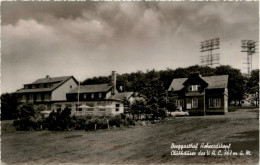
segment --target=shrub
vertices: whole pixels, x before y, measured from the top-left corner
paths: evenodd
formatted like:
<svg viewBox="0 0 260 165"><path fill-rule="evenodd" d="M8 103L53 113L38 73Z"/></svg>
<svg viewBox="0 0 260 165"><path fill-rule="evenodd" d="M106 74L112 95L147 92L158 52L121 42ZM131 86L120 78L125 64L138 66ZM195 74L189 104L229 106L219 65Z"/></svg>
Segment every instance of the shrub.
<svg viewBox="0 0 260 165"><path fill-rule="evenodd" d="M85 130L87 123L87 118L85 117L76 117L74 118L73 118L75 122L75 129L78 130Z"/></svg>
<svg viewBox="0 0 260 165"><path fill-rule="evenodd" d="M52 111L50 114L45 120L44 122L45 124L44 126L50 130L55 131L69 130L70 129L74 127L76 122L70 115L71 114L71 110L68 108L66 108L62 111L56 111L58 112Z"/></svg>
<svg viewBox="0 0 260 165"><path fill-rule="evenodd" d="M86 130L93 130L95 129L95 125L96 125L96 129L106 129L107 127L107 122L105 118L102 119L98 118L92 118L86 125L85 131Z"/></svg>
<svg viewBox="0 0 260 165"><path fill-rule="evenodd" d="M25 103L21 105L17 108L17 115L18 119L13 122L13 124L16 128L18 130L28 131L29 130L39 130L41 129L42 119L40 114L39 111L36 110L32 104Z"/></svg>
<svg viewBox="0 0 260 165"><path fill-rule="evenodd" d="M128 121L129 125L131 125L135 126L135 121L133 119L129 118L127 118L127 123Z"/></svg>
<svg viewBox="0 0 260 165"><path fill-rule="evenodd" d="M122 115L117 115L115 116L110 118L109 121L109 125L111 126L115 126L120 127L120 124L124 124L123 123L121 116Z"/></svg>

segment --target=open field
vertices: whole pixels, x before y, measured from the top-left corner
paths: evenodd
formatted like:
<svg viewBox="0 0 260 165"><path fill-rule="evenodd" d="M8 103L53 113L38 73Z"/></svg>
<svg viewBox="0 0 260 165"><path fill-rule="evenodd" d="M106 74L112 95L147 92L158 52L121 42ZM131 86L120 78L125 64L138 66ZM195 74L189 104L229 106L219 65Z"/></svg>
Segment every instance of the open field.
<svg viewBox="0 0 260 165"><path fill-rule="evenodd" d="M46 131L30 132L13 131L8 129L2 132L1 156L3 162L8 163L19 164L23 163L28 164L33 164L48 163L52 164L63 163L120 163L118 164L127 163L143 164L154 163L199 163L235 163L258 164L259 146L259 127L258 123L259 109L243 109L223 115L170 118L163 123L154 125L130 127L131 128L122 128L107 130L101 130L89 132L81 131L53 132ZM247 150L251 151L252 155L244 156L171 156L171 143L179 144L200 143L208 143L212 144L223 143L227 144L231 142L231 150L238 152Z"/></svg>

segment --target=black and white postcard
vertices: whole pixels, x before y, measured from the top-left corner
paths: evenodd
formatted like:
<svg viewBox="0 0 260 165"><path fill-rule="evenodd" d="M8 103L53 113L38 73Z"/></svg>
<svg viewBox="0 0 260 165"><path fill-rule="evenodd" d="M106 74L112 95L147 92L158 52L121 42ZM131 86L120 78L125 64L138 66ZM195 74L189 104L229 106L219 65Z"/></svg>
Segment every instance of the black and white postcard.
<svg viewBox="0 0 260 165"><path fill-rule="evenodd" d="M1 1L1 164L155 164L259 164L259 1L112 1L50 1Z"/></svg>

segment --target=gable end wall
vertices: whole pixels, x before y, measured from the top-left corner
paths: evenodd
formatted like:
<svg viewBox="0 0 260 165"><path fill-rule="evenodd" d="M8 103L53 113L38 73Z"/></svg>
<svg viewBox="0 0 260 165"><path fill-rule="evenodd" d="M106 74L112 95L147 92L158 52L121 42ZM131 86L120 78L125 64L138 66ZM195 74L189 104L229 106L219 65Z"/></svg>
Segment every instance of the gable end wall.
<svg viewBox="0 0 260 165"><path fill-rule="evenodd" d="M68 80L63 84L57 88L52 92L52 97L51 95L52 101L65 101L66 99L66 93L69 92L69 91L77 86L77 83L73 80L75 79L71 78ZM72 86L72 88L69 87Z"/></svg>

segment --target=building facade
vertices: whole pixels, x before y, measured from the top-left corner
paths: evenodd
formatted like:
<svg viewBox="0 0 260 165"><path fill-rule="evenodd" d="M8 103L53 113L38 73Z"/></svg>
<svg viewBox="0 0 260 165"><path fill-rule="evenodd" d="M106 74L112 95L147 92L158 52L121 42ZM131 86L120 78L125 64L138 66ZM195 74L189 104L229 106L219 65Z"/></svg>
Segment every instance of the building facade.
<svg viewBox="0 0 260 165"><path fill-rule="evenodd" d="M17 92L20 103L31 103L35 105L44 105L46 108L46 112L50 113L53 109L55 111L62 110L66 108L71 109L72 115L83 116L89 115L102 116L107 116L116 115L124 112L124 108L123 101L125 98L132 102L133 96L133 92L124 92L118 93L116 86L116 72L113 70L111 78L111 83L107 84L80 85L73 76L63 77L52 77L47 76L43 79L39 79L34 82L29 84L25 84L23 89L18 90Z"/></svg>
<svg viewBox="0 0 260 165"><path fill-rule="evenodd" d="M228 75L222 75L203 77L197 73L192 74L187 78L178 78L173 80L168 90L170 96L171 95L177 109L181 109L187 111L191 114L200 115L200 114L204 115L209 114L224 114L228 112Z"/></svg>
<svg viewBox="0 0 260 165"><path fill-rule="evenodd" d="M25 84L23 88L15 92L18 96L18 102L21 103L25 103L25 102L34 104L35 105L41 105L45 106L46 110L47 111L51 111L53 108L54 103L58 101L66 101L66 94L72 89L78 86L78 82L77 81L73 76L55 77L51 77L47 75L46 78L42 78L35 81L29 84Z"/></svg>

